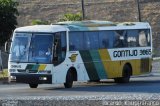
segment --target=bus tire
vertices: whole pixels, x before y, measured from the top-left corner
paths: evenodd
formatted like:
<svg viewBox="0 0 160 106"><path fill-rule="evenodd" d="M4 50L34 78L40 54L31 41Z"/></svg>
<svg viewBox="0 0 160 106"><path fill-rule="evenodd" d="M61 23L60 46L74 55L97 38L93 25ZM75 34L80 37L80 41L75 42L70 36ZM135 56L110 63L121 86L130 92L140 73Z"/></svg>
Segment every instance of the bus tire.
<svg viewBox="0 0 160 106"><path fill-rule="evenodd" d="M122 76L121 78L116 78L114 79L115 83L128 83L129 82L132 70L129 64L128 66L127 64L123 67L123 71Z"/></svg>
<svg viewBox="0 0 160 106"><path fill-rule="evenodd" d="M38 86L38 84L29 84L30 88L37 88Z"/></svg>
<svg viewBox="0 0 160 106"><path fill-rule="evenodd" d="M74 79L73 75L70 69L67 73L66 80L66 82L64 84L65 88L72 88L73 83Z"/></svg>
<svg viewBox="0 0 160 106"><path fill-rule="evenodd" d="M121 80L123 79L119 78L114 78L114 82L117 83L121 83L122 81Z"/></svg>

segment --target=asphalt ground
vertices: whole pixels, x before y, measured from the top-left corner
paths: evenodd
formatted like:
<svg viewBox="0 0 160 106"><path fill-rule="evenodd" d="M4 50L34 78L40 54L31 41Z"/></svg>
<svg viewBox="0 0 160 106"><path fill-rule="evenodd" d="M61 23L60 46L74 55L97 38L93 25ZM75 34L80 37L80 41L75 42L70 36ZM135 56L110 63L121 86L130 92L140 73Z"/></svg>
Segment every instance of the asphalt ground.
<svg viewBox="0 0 160 106"><path fill-rule="evenodd" d="M73 88L67 89L64 88L63 84L58 84L54 85L50 84L45 85L45 84L40 85L37 89L30 89L28 85L27 84L5 83L6 81L7 80L1 81L0 88L0 106L85 106L138 106L160 106L160 73L159 68L160 70L160 65L159 61L157 61L153 63L152 73L144 75L133 77L131 79L130 83L124 84L117 84L112 81L114 80L106 80L100 83L82 83L78 82L74 83L74 84Z"/></svg>

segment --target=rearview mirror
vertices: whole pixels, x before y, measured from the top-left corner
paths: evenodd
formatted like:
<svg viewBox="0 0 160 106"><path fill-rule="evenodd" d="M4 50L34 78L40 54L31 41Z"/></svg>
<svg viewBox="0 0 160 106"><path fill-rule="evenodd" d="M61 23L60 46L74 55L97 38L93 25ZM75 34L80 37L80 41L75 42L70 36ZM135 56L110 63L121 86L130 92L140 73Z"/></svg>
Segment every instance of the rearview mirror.
<svg viewBox="0 0 160 106"><path fill-rule="evenodd" d="M9 40L5 42L5 52L8 53L9 53L10 48L11 44L11 40Z"/></svg>

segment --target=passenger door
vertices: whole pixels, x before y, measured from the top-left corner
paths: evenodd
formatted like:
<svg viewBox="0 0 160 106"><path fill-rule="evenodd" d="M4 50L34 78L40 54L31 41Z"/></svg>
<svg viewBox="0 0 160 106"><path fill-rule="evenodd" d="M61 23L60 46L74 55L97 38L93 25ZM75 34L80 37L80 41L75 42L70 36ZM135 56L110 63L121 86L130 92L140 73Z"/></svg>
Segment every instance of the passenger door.
<svg viewBox="0 0 160 106"><path fill-rule="evenodd" d="M58 32L56 33L55 34L54 39L53 54L53 63L55 66L61 63L65 60L66 54L66 46L67 48L66 43L66 32Z"/></svg>

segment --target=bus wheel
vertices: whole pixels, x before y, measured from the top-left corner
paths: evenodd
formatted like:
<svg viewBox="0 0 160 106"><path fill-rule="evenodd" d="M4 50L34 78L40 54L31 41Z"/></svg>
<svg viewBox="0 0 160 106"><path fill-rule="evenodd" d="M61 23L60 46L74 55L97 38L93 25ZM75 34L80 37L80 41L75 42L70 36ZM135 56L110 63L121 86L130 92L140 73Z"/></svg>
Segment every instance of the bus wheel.
<svg viewBox="0 0 160 106"><path fill-rule="evenodd" d="M38 86L38 84L29 84L30 88L37 88Z"/></svg>
<svg viewBox="0 0 160 106"><path fill-rule="evenodd" d="M123 69L123 74L121 78L116 78L113 80L117 83L128 83L130 79L131 74L131 70L132 71L130 66L129 65L125 65Z"/></svg>
<svg viewBox="0 0 160 106"><path fill-rule="evenodd" d="M121 83L122 81L121 82L122 78L114 78L114 82L117 83Z"/></svg>
<svg viewBox="0 0 160 106"><path fill-rule="evenodd" d="M73 80L73 75L71 71L72 70L68 71L66 78L66 82L64 84L65 88L72 88L73 82L74 78Z"/></svg>

